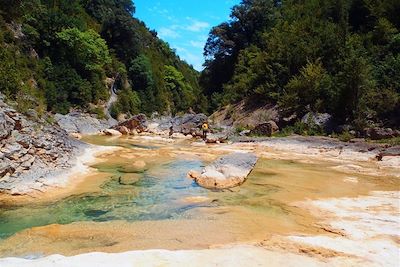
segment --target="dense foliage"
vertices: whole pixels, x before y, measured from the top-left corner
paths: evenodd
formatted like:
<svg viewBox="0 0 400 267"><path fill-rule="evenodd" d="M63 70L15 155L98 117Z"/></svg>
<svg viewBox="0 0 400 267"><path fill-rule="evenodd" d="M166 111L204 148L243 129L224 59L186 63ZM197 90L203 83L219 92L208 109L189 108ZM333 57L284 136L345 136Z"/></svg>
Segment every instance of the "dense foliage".
<svg viewBox="0 0 400 267"><path fill-rule="evenodd" d="M241 4L233 7L230 21L220 24L211 30L204 52L207 60L200 81L213 104L211 108L245 99L255 104L278 103L282 113L288 115L296 114L299 118L308 111L327 112L333 115L339 123L346 123L361 128L373 122L396 127L400 126L400 1L394 0L375 1L371 0L306 0L302 1L290 0L277 1L269 0L242 0Z"/></svg>
<svg viewBox="0 0 400 267"><path fill-rule="evenodd" d="M144 23L134 18L135 6L131 0L20 0L16 1L0 0L0 89L10 100L15 100L26 108L40 108L42 112L46 110L57 112L66 113L72 108L90 109L90 104L102 104L109 98L109 89L106 85L106 77L116 79L118 94L118 100L112 108L112 114L116 117L119 113L158 112L174 112L186 111L190 108L204 111L204 100L198 82L198 73L185 62L181 60L168 45L157 37L157 33L146 28Z"/></svg>

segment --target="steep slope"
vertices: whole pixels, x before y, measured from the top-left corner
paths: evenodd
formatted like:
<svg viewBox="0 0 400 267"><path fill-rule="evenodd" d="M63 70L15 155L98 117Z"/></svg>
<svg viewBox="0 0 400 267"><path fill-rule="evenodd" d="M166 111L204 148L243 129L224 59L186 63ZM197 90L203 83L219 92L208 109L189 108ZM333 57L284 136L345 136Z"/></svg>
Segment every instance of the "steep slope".
<svg viewBox="0 0 400 267"><path fill-rule="evenodd" d="M325 0L306 1L242 0L240 4L233 7L230 20L212 28L205 48L206 66L200 79L206 93L213 103L212 108L238 102L245 99L253 105L278 104L283 115L301 118L308 112L330 113L339 124L351 125L357 130L373 126L400 128L400 22L399 17L400 1L345 0L341 1Z"/></svg>
<svg viewBox="0 0 400 267"><path fill-rule="evenodd" d="M17 100L19 109L23 112L30 108L36 108L40 115L47 110L60 113L68 113L73 107L104 116L101 107L109 99L109 89L106 85L106 77L115 79L119 98L111 108L114 118L120 113L131 114L141 112L150 113L154 111L174 113L192 108L201 109L197 103L202 102L202 93L198 84L198 72L179 58L168 45L157 37L157 33L148 29L144 23L134 18L135 6L131 0L92 0L30 1L22 0L16 1L0 0L0 73L3 78L0 82L0 92L3 92L8 100Z"/></svg>

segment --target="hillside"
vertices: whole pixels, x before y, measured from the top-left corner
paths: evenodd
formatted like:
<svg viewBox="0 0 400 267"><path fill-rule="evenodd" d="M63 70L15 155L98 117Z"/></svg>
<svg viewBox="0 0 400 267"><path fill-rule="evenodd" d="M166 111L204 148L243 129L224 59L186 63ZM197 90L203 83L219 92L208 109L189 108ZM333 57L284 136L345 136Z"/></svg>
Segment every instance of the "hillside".
<svg viewBox="0 0 400 267"><path fill-rule="evenodd" d="M33 107L41 114L47 111L67 114L72 107L104 116L101 106L105 103L110 94L106 82L106 77L114 79L119 97L111 109L111 114L116 118L119 113L132 114L140 112L150 113L154 111L172 113L186 111L190 108L200 110L205 108L200 103L204 102L198 82L198 72L178 57L168 44L158 38L156 32L148 29L145 24L134 17L135 9L134 3L128 0L102 0L20 1L0 0L0 7L0 92L4 93L9 101L15 101L20 111L24 112Z"/></svg>
<svg viewBox="0 0 400 267"><path fill-rule="evenodd" d="M400 16L400 2L391 0L380 1L360 0L318 0L302 1L242 0L240 4L232 8L230 20L216 26L211 30L204 52L207 60L200 80L211 103L211 111L223 106L245 100L249 106L277 105L281 117L289 117L296 118L293 123L299 122L307 112L331 114L338 125L347 125L358 131L368 127L386 127L399 128L400 124Z"/></svg>

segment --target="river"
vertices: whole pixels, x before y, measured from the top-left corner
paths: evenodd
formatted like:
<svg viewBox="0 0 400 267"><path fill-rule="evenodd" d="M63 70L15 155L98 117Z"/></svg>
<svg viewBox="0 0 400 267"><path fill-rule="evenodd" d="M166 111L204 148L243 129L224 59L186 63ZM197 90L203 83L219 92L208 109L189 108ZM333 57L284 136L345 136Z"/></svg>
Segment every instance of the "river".
<svg viewBox="0 0 400 267"><path fill-rule="evenodd" d="M86 142L97 145L120 147L119 149L100 155L92 165L90 173L81 178L68 193L54 194L49 193L49 197L22 203L3 203L0 207L0 257L11 256L33 258L54 254L74 255L93 251L116 252L143 249L202 249L217 245L263 241L274 235L330 235L318 223L321 219L295 203L307 200L364 196L371 191L384 191L397 190L399 186L398 178L387 176L384 181L377 176L344 172L337 168L340 163L321 160L306 161L279 157L261 157L245 183L240 187L219 191L213 191L202 188L186 177L188 170L199 170L220 155L233 150L253 151L261 155L260 149L254 146L232 147L228 145L206 145L185 140L172 142L168 139L123 137L117 138L94 136L83 138Z"/></svg>

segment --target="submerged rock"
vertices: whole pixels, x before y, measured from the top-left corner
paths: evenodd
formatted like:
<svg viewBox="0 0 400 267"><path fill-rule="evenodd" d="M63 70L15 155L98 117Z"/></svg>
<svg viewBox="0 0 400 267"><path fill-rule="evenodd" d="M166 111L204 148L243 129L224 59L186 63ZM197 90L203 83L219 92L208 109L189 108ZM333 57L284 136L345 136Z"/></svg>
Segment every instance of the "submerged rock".
<svg viewBox="0 0 400 267"><path fill-rule="evenodd" d="M124 185L133 185L139 181L141 177L140 174L134 173L129 173L131 174L126 174L119 177L118 180L119 184Z"/></svg>
<svg viewBox="0 0 400 267"><path fill-rule="evenodd" d="M220 157L210 165L206 166L201 173L191 171L187 174L191 178L202 187L210 189L220 189L229 188L241 185L246 179L254 167L258 159L256 155L252 153L234 153Z"/></svg>

